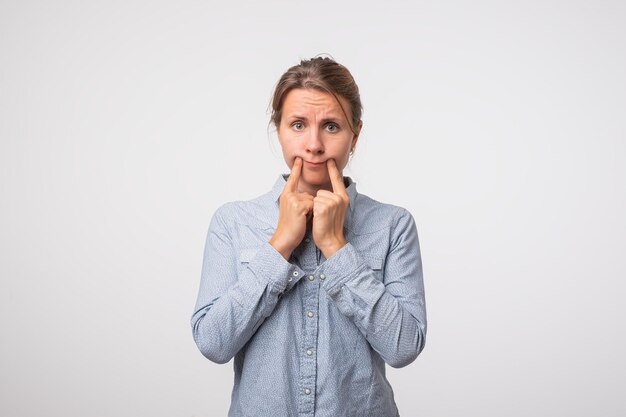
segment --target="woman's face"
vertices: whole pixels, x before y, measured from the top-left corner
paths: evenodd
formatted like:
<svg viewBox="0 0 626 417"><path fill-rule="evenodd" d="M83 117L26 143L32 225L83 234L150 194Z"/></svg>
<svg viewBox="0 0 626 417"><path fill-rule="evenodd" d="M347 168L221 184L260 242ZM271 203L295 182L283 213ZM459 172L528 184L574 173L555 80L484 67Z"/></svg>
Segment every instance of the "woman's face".
<svg viewBox="0 0 626 417"><path fill-rule="evenodd" d="M303 161L302 172L299 183L299 191L313 194L320 189L332 190L330 179L326 163L327 159L334 159L340 172L346 166L350 152L356 144L361 125L356 127L357 135L353 133L347 120L336 98L329 93L311 89L292 89L286 96L283 102L281 122L277 130L285 161L291 170L296 157L301 157ZM349 116L351 111L349 102L342 97L338 97Z"/></svg>

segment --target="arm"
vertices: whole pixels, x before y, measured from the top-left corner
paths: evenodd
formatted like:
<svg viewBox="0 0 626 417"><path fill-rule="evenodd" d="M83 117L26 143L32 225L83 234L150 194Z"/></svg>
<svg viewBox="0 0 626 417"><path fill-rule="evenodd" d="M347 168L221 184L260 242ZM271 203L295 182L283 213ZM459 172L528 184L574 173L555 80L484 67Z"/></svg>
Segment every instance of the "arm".
<svg viewBox="0 0 626 417"><path fill-rule="evenodd" d="M414 361L424 347L427 326L421 256L416 226L413 218L407 210L401 208L396 215L389 249L383 272L383 282L376 278L375 273L352 244L348 243L327 260L321 267L320 272L328 276L323 285L329 296L343 314L352 319L371 345L389 365L396 368L405 366Z"/></svg>
<svg viewBox="0 0 626 417"><path fill-rule="evenodd" d="M240 266L239 253L235 250L224 219L224 211L233 208L227 204L217 210L211 221L206 240L199 292L191 323L194 339L201 353L215 363L226 363L238 352L253 335L265 319L270 316L283 292L294 285L303 275L302 271L285 260L268 242L264 243L250 259L245 259L247 265Z"/></svg>

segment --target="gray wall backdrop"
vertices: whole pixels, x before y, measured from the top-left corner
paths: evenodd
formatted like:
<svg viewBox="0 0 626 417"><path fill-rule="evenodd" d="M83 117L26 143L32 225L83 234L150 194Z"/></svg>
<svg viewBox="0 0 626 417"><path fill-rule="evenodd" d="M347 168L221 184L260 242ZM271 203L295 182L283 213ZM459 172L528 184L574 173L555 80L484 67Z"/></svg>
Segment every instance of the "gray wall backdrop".
<svg viewBox="0 0 626 417"><path fill-rule="evenodd" d="M189 323L199 281L205 235L213 210L226 201L251 198L269 190L279 172L287 173L274 132L267 130L270 94L281 73L301 59L328 52L352 71L362 91L365 130L347 173L365 195L409 208L417 222L423 255L429 326L426 348L413 365L388 372L403 417L510 416L624 416L626 256L626 4L622 1L390 1L384 2L289 1L0 1L0 416L117 417L225 417L230 400L232 365L213 365L196 350Z"/></svg>

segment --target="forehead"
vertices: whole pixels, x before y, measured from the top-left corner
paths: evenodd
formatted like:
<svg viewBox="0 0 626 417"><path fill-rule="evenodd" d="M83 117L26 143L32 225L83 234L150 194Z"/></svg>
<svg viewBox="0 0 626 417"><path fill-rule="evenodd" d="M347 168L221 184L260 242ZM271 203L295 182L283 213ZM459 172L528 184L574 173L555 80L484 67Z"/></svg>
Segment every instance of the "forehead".
<svg viewBox="0 0 626 417"><path fill-rule="evenodd" d="M333 116L343 118L345 117L341 107L335 96L329 93L312 89L304 89L298 88L288 92L283 103L283 108L282 110L285 115L294 114L300 114L304 115L310 113L323 114L327 116ZM342 97L338 97L347 112L349 110L349 103Z"/></svg>

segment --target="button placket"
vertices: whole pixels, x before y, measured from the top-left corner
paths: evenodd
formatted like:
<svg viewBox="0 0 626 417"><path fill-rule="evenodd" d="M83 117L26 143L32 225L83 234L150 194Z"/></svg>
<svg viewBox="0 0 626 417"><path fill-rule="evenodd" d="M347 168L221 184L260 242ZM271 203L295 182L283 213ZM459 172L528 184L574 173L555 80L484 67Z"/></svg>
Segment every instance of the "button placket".
<svg viewBox="0 0 626 417"><path fill-rule="evenodd" d="M299 381L300 397L298 403L298 415L307 416L312 416L315 409L315 401L317 390L316 384L317 378L317 367L316 354L319 325L318 321L319 311L320 281L314 272L319 266L316 246L312 244L312 237L308 234L305 239L309 237L311 244L302 244L302 252L299 259L300 274L304 281L299 293L302 298L302 337L299 349L299 360L300 364Z"/></svg>
<svg viewBox="0 0 626 417"><path fill-rule="evenodd" d="M299 406L299 411L303 414L309 415L314 409L317 374L317 367L315 351L317 344L319 325L318 321L320 288L319 281L316 280L317 276L313 274L306 274L307 284L303 288L303 294L304 319L302 347L300 374L300 384L303 394Z"/></svg>

